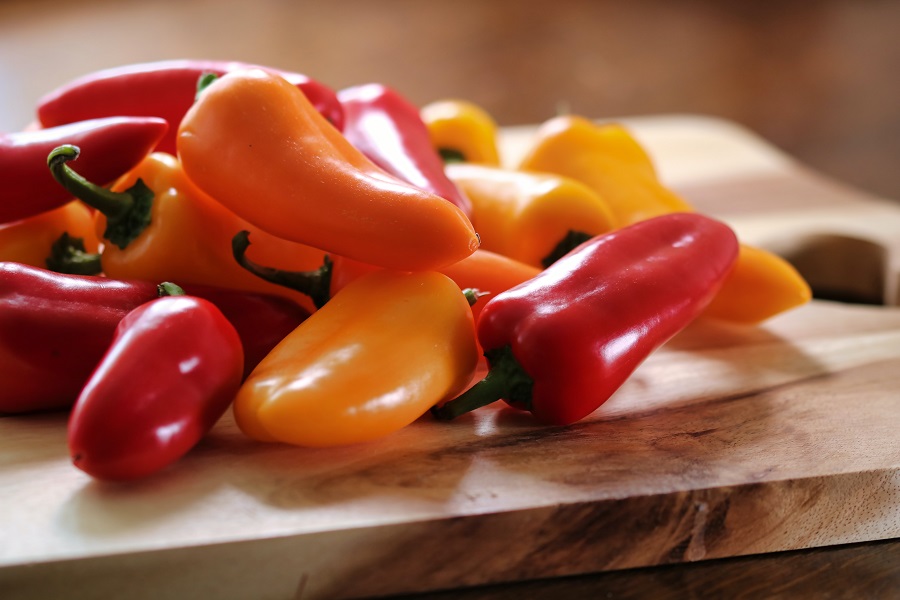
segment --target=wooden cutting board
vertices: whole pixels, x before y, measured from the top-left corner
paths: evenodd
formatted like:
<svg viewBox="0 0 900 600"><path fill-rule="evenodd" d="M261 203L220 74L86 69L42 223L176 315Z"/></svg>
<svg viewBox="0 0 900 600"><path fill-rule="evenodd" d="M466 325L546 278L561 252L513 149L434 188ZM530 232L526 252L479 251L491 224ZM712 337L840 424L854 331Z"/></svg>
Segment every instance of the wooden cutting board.
<svg viewBox="0 0 900 600"><path fill-rule="evenodd" d="M255 443L240 435L229 414L186 459L157 477L125 486L93 482L67 462L64 414L0 418L0 598L333 598L413 592L900 537L900 311L897 306L900 207L822 179L735 125L709 118L675 116L624 120L655 157L663 179L702 210L730 222L746 242L776 249L797 260L816 288L886 306L816 301L753 328L698 321L648 360L607 404L581 423L565 428L537 426L528 416L494 405L445 425L425 418L388 439L363 446L318 450ZM531 127L504 131L503 150L511 164L528 145Z"/></svg>

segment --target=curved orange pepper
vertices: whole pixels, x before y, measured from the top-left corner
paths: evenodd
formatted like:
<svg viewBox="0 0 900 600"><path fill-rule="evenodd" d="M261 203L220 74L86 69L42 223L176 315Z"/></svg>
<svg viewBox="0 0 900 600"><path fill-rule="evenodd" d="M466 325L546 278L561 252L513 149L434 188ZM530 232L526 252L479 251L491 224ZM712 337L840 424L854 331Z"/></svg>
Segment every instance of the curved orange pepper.
<svg viewBox="0 0 900 600"><path fill-rule="evenodd" d="M693 210L689 204L660 183L648 154L623 126L616 124L598 124L579 116L562 116L547 121L539 128L533 146L519 165L521 170L555 173L580 181L595 191L611 208L619 227L671 212L684 212Z"/></svg>
<svg viewBox="0 0 900 600"><path fill-rule="evenodd" d="M447 162L465 162L496 166L500 165L500 161L497 142L497 125L493 118L482 108L465 100L448 99L433 102L424 106L420 111L421 116L427 127L434 146Z"/></svg>
<svg viewBox="0 0 900 600"><path fill-rule="evenodd" d="M404 273L380 269L356 279L284 339L249 375L234 401L233 409L238 427L253 439L317 447L359 443L383 437L415 421L434 405L458 393L470 382L478 361L472 315L465 297L450 278L435 272Z"/></svg>
<svg viewBox="0 0 900 600"><path fill-rule="evenodd" d="M545 267L579 243L614 228L615 218L608 205L589 187L574 179L549 173L526 172L472 164L451 164L446 167L447 175L472 201L472 218L482 239L482 247L536 267ZM566 244L573 236L576 241Z"/></svg>
<svg viewBox="0 0 900 600"><path fill-rule="evenodd" d="M478 246L478 238L466 215L452 203L391 176L373 164L317 111L301 91L282 78L258 69L230 72L206 87L182 121L177 138L178 155L189 178L219 202L255 226L274 235L379 266L401 270L429 270L453 263L472 253Z"/></svg>
<svg viewBox="0 0 900 600"><path fill-rule="evenodd" d="M96 253L98 249L98 238L94 231L93 218L90 209L79 201L71 201L65 205L25 219L0 225L0 261L15 262L47 269L54 243L64 234L68 234L70 238L81 238L85 252Z"/></svg>

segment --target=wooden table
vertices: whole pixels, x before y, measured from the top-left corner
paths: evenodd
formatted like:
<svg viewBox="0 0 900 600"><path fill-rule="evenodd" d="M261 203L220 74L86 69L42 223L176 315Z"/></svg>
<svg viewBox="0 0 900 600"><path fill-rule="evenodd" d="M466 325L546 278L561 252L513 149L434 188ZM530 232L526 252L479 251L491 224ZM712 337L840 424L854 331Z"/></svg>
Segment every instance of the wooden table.
<svg viewBox="0 0 900 600"><path fill-rule="evenodd" d="M708 592L750 597L812 590L877 596L897 587L897 547L900 530L900 450L895 426L900 419L900 316L896 293L900 208L820 178L742 128L713 118L656 117L625 121L657 160L662 178L703 210L731 222L744 242L774 246L801 257L809 248L850 250L856 269L846 269L845 287L879 295L886 307L818 301L753 328L699 321L648 360L608 403L583 422L564 428L541 427L525 416L493 405L447 425L423 419L388 439L361 447L310 450L249 442L227 416L199 447L169 472L134 485L112 486L94 483L67 463L64 415L0 418L0 532L0 588L4 598L101 597L128 592L127 597L324 598L436 592L489 584L505 585L466 591L470 598L618 593L626 597L668 589L701 596ZM531 128L504 131L504 155L511 163L528 145ZM806 264L811 280L827 278L829 265L813 260ZM881 288L856 278L860 272L876 272ZM761 584L764 573L777 579Z"/></svg>

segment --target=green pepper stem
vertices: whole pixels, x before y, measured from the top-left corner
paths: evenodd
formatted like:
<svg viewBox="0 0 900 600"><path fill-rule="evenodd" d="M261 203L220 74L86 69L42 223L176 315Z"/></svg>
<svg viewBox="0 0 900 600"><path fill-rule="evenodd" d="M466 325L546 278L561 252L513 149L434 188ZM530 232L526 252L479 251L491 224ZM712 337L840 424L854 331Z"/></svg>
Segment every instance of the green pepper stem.
<svg viewBox="0 0 900 600"><path fill-rule="evenodd" d="M158 297L175 296L181 296L186 294L183 288L172 282L163 282L157 285L157 289Z"/></svg>
<svg viewBox="0 0 900 600"><path fill-rule="evenodd" d="M58 273L84 275L99 275L102 270L101 262L99 253L90 253L86 251L83 238L75 238L65 232L52 244L50 254L45 261L48 269Z"/></svg>
<svg viewBox="0 0 900 600"><path fill-rule="evenodd" d="M201 75L198 79L195 95L195 101L199 98L202 93L214 82L219 79L218 75L210 72L206 72Z"/></svg>
<svg viewBox="0 0 900 600"><path fill-rule="evenodd" d="M333 268L333 262L329 256L325 254L322 266L317 269L309 271L288 271L261 265L246 257L246 252L250 245L249 232L245 230L236 234L232 240L232 249L235 260L245 269L265 280L299 292L309 296L317 308L321 308L330 298L330 291Z"/></svg>
<svg viewBox="0 0 900 600"><path fill-rule="evenodd" d="M485 352L490 368L486 376L459 396L440 406L436 406L431 409L432 415L439 420L448 421L476 409L487 405L501 399L505 399L526 409L530 409L533 380L524 370L514 356L509 345Z"/></svg>
<svg viewBox="0 0 900 600"><path fill-rule="evenodd" d="M69 145L65 145L55 148L49 155L47 161L51 172L55 179L68 191L74 196L102 213L109 218L115 218L128 212L135 200L127 193L113 192L90 182L70 168L66 163L77 159L80 155L80 150L77 146Z"/></svg>
<svg viewBox="0 0 900 600"><path fill-rule="evenodd" d="M90 182L70 168L66 163L78 158L81 149L72 145L64 145L56 148L50 153L47 160L48 166L54 178L71 194L86 204L96 209L107 217L107 227L103 237L120 248L124 249L149 226L154 193L139 179L125 192L114 192Z"/></svg>

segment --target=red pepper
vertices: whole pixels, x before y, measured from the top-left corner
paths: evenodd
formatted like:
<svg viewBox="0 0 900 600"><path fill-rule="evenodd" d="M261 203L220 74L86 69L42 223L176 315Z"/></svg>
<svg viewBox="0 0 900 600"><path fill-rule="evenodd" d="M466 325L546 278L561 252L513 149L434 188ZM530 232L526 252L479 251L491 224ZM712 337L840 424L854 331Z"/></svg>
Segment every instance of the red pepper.
<svg viewBox="0 0 900 600"><path fill-rule="evenodd" d="M110 344L117 325L127 313L158 296L158 284L144 281L123 281L84 275L66 275L15 263L0 263L0 382L0 413L20 413L52 409L64 409L71 406ZM247 375L274 346L308 316L307 312L284 298L204 286L184 286L191 294L205 298L217 305L237 329L245 348L244 371Z"/></svg>
<svg viewBox="0 0 900 600"><path fill-rule="evenodd" d="M337 93L345 115L343 134L346 138L369 159L384 170L409 183L446 199L461 209L467 216L471 216L472 208L470 200L445 174L443 160L433 145L429 133L418 108L394 90L381 84L367 84L341 90Z"/></svg>
<svg viewBox="0 0 900 600"><path fill-rule="evenodd" d="M46 127L97 117L115 115L154 116L164 118L170 125L169 134L157 145L157 150L175 155L175 136L182 118L194 102L199 80L203 75L210 74L220 76L228 72L253 66L246 63L219 61L172 60L135 64L98 71L76 79L39 99L37 114L42 125ZM338 129L343 128L343 113L334 91L323 84L305 75L263 67L267 71L280 75L299 88L320 113Z"/></svg>
<svg viewBox="0 0 900 600"><path fill-rule="evenodd" d="M0 199L0 224L24 219L61 206L72 200L72 195L57 183L47 168L47 157L53 149L63 144L70 144L87 151L87 157L79 162L80 171L87 177L101 185L109 184L139 164L153 149L166 132L169 126L163 119L152 117L128 117L115 116L82 121L42 130L32 130L0 135L0 181L4 181Z"/></svg>
<svg viewBox="0 0 900 600"><path fill-rule="evenodd" d="M147 476L168 466L183 456L207 433L230 406L240 386L243 361L241 341L233 326L211 302L193 296L171 295L150 301L129 312L117 327L112 344L78 398L69 420L68 441L72 460L76 467L96 478L107 480L128 480Z"/></svg>
<svg viewBox="0 0 900 600"><path fill-rule="evenodd" d="M501 398L516 407L531 411L540 422L564 426L584 418L606 401L650 354L695 319L713 297L737 259L738 243L733 231L723 223L698 214L672 213L629 226L587 241L529 281L494 297L484 305L478 324L478 336L489 365L489 374L459 397L432 411L440 419L449 419Z"/></svg>

